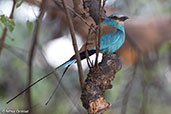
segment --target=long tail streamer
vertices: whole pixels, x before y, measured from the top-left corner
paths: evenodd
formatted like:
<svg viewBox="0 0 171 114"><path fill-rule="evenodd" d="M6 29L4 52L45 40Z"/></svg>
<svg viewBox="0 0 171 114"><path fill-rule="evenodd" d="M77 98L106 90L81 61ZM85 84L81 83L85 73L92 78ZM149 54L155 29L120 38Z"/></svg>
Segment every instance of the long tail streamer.
<svg viewBox="0 0 171 114"><path fill-rule="evenodd" d="M63 73L56 86L56 87L51 95L48 100L45 104L45 105L49 105L48 104L56 92L64 76L64 75L68 69L75 61L74 61L66 67Z"/></svg>
<svg viewBox="0 0 171 114"><path fill-rule="evenodd" d="M6 102L8 104L9 103L22 94L33 86L37 83L46 78L55 72L55 71L56 70L59 70L64 67L68 65L70 66L70 65L76 61L76 59L72 59L74 60L69 60L64 63L56 68L55 69L55 70L53 71L50 72L44 76L33 83L27 87L19 93L17 95Z"/></svg>

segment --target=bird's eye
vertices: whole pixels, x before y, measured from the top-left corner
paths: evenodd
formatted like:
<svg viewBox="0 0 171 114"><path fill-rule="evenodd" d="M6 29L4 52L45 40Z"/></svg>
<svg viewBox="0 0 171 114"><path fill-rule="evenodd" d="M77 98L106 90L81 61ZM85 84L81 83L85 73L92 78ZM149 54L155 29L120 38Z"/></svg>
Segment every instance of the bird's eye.
<svg viewBox="0 0 171 114"><path fill-rule="evenodd" d="M108 18L116 20L120 19L116 16L113 16Z"/></svg>
<svg viewBox="0 0 171 114"><path fill-rule="evenodd" d="M122 17L118 16L113 16L108 18L115 20L124 21L128 19L128 17L126 16L120 16Z"/></svg>

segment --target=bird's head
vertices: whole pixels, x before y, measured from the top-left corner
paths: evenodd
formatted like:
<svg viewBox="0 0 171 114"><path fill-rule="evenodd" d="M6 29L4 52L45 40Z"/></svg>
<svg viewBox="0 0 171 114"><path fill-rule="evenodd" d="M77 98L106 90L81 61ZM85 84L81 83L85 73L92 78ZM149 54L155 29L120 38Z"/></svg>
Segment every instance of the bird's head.
<svg viewBox="0 0 171 114"><path fill-rule="evenodd" d="M114 13L115 14L112 14L106 18L110 20L110 21L114 21L117 22L117 23L122 25L123 23L124 25L124 21L128 19L130 19L126 16L122 15Z"/></svg>
<svg viewBox="0 0 171 114"><path fill-rule="evenodd" d="M103 23L108 24L112 26L118 27L122 27L124 23L124 21L128 19L128 17L126 16L115 13L113 14L112 14L106 18L104 19Z"/></svg>

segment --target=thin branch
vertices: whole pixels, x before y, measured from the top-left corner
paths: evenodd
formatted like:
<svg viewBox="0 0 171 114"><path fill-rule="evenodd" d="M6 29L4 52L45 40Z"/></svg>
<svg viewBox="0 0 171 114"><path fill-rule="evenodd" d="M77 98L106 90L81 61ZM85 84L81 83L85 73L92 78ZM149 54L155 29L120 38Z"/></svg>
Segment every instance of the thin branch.
<svg viewBox="0 0 171 114"><path fill-rule="evenodd" d="M94 27L93 27L89 24L87 22L82 16L73 10L70 6L66 5L67 9L68 9L81 19L87 26L91 27L91 28L95 33L96 31ZM54 0L52 0L56 3L54 4L60 5L58 4L63 4L61 2Z"/></svg>
<svg viewBox="0 0 171 114"><path fill-rule="evenodd" d="M1 54L4 44L7 33L7 28L5 27L3 31L3 32L0 42L0 54Z"/></svg>
<svg viewBox="0 0 171 114"><path fill-rule="evenodd" d="M29 67L28 65L28 81L27 85L29 86L31 84L32 80L32 65L34 57L35 49L35 48L37 44L38 37L40 25L42 19L45 11L45 7L47 3L48 0L43 0L43 1L40 7L40 13L37 20L36 19L36 24L34 29L33 38L32 44L31 47L29 54L29 58L28 63ZM32 105L31 92L31 90L29 89L26 94L27 94L27 104L28 102L27 106L28 110ZM31 108L29 111L30 114L32 113L32 112Z"/></svg>
<svg viewBox="0 0 171 114"><path fill-rule="evenodd" d="M83 89L84 85L84 77L82 68L81 63L80 55L78 50L75 34L74 25L73 25L71 17L69 12L67 8L65 0L62 0L63 6L64 8L68 19L70 31L72 39L72 41L75 53L77 61L77 64L79 72L79 77L81 89Z"/></svg>
<svg viewBox="0 0 171 114"><path fill-rule="evenodd" d="M73 9L68 6L68 10L69 9L77 16L88 26L95 32L96 32L95 28L93 27L89 24L87 22L84 18L80 17L82 16L80 15L73 10Z"/></svg>
<svg viewBox="0 0 171 114"><path fill-rule="evenodd" d="M87 63L90 69L91 66L93 66L93 65L90 60L87 49L88 42L89 36L90 38L91 30L92 30L90 26L88 33L87 40L86 41L85 52ZM90 25L93 26L93 25L94 24ZM92 65L90 65L90 64L91 64Z"/></svg>
<svg viewBox="0 0 171 114"><path fill-rule="evenodd" d="M4 44L7 33L7 28L5 27L3 31L3 33L1 37L0 44L0 54L1 54ZM11 12L9 18L12 19L13 19L13 16L16 3L16 0L13 0L13 4Z"/></svg>
<svg viewBox="0 0 171 114"><path fill-rule="evenodd" d="M102 9L104 9L105 5L107 0L103 0L103 4Z"/></svg>
<svg viewBox="0 0 171 114"><path fill-rule="evenodd" d="M101 0L99 0L99 14L98 27L98 37L96 37L96 43L97 41L96 46L96 55L95 66L98 67L98 60L100 48L101 34L101 14L102 16L101 11Z"/></svg>
<svg viewBox="0 0 171 114"><path fill-rule="evenodd" d="M86 5L85 0L82 0L84 10L85 9L87 8Z"/></svg>

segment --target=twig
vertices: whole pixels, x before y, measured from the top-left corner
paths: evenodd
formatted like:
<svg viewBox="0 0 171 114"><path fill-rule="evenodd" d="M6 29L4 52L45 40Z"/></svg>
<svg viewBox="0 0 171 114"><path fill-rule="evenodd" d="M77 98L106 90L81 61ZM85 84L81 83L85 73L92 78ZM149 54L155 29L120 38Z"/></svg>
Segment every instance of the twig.
<svg viewBox="0 0 171 114"><path fill-rule="evenodd" d="M84 10L85 9L87 8L86 5L85 0L82 0Z"/></svg>
<svg viewBox="0 0 171 114"><path fill-rule="evenodd" d="M103 0L103 4L102 8L103 10L106 3L107 0Z"/></svg>
<svg viewBox="0 0 171 114"><path fill-rule="evenodd" d="M90 69L91 66L93 66L93 65L90 60L87 49L88 42L89 36L90 38L91 30L92 30L90 26L88 33L87 40L86 41L85 52L87 63ZM93 26L93 25L94 24L90 25ZM90 65L90 64L91 64L92 65Z"/></svg>
<svg viewBox="0 0 171 114"><path fill-rule="evenodd" d="M76 12L70 7L67 5L66 4L67 9L68 9L81 19L87 26L91 27L91 28L95 33L96 31L94 27L93 27L89 24L87 22L81 15ZM58 5L62 3L61 2L54 0L52 1L56 2L54 3Z"/></svg>
<svg viewBox="0 0 171 114"><path fill-rule="evenodd" d="M7 28L5 27L3 31L3 33L1 37L0 44L0 54L1 54L4 44L7 33ZM12 19L13 19L13 16L16 3L16 0L13 0L13 4L11 12L9 18Z"/></svg>
<svg viewBox="0 0 171 114"><path fill-rule="evenodd" d="M95 28L93 27L89 24L87 22L84 18L80 17L82 16L80 15L73 10L73 9L68 6L68 10L69 9L76 15L88 26L95 32L96 32Z"/></svg>
<svg viewBox="0 0 171 114"><path fill-rule="evenodd" d="M96 43L97 41L96 46L96 56L95 65L98 69L98 60L100 48L101 32L101 0L99 0L99 14L98 27L98 37L96 37Z"/></svg>
<svg viewBox="0 0 171 114"><path fill-rule="evenodd" d="M1 54L4 44L7 33L7 28L5 27L3 31L3 32L0 42L0 54Z"/></svg>
<svg viewBox="0 0 171 114"><path fill-rule="evenodd" d="M76 40L74 27L72 21L70 14L67 8L65 0L62 0L63 6L64 8L68 19L70 31L72 39L72 41L75 53L76 56L78 69L79 73L79 77L81 89L83 89L84 85L84 77L82 68L81 63L80 55L78 49Z"/></svg>
<svg viewBox="0 0 171 114"><path fill-rule="evenodd" d="M31 84L32 80L32 65L34 57L35 49L35 48L37 44L38 37L40 25L41 21L45 11L45 7L47 3L48 0L43 0L41 5L40 8L40 13L37 20L36 19L36 24L34 29L33 38L32 44L31 47L29 54L29 58L28 63L29 67L28 65L28 81L27 85L29 86ZM28 110L32 105L31 92L31 91L29 88L26 94L27 96L27 104L28 102L27 106ZM32 112L32 111L30 108L29 113L31 114Z"/></svg>

